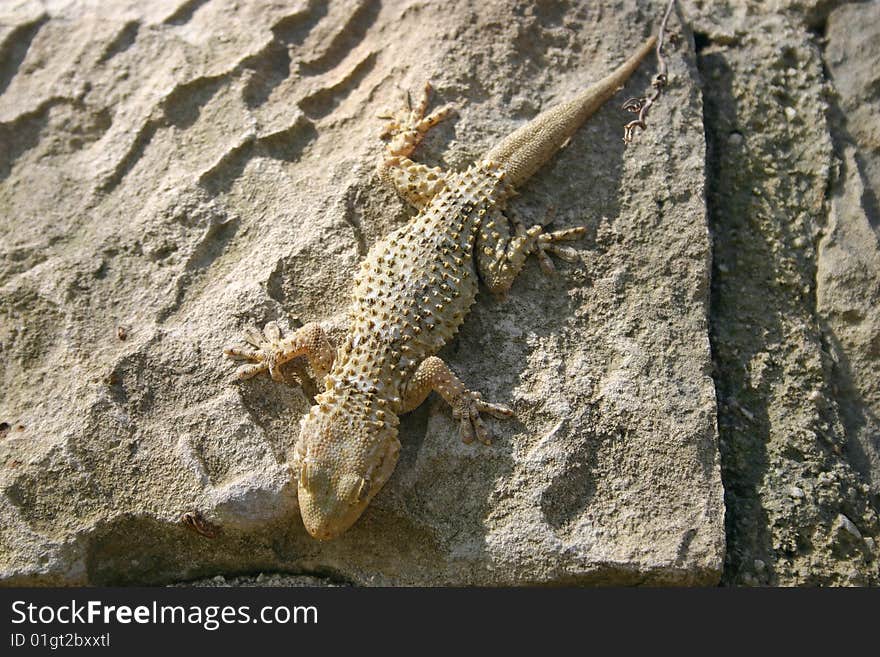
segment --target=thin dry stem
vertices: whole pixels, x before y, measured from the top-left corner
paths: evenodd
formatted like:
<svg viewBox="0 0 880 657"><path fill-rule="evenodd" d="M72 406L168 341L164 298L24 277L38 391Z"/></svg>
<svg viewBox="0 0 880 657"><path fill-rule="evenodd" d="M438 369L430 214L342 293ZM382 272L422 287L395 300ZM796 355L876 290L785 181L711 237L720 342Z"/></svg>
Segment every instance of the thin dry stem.
<svg viewBox="0 0 880 657"><path fill-rule="evenodd" d="M623 109L638 114L638 118L625 125L623 138L626 143L631 143L635 137L636 129L647 130L647 125L646 121L649 111L661 94L668 81L668 71L667 64L662 51L667 37L666 33L668 21L673 9L677 5L677 0L670 0L659 28L656 50L658 62L658 71L651 83L653 90L652 95L635 98L630 98L622 105ZM673 40L670 34L669 41Z"/></svg>

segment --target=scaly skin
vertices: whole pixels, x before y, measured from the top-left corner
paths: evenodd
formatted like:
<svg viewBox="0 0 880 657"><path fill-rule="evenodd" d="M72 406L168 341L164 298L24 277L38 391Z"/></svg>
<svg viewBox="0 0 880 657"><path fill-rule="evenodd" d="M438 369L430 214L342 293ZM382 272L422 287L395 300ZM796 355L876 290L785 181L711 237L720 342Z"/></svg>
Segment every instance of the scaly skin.
<svg viewBox="0 0 880 657"><path fill-rule="evenodd" d="M381 175L421 212L411 221L371 248L356 277L347 335L336 352L321 327L311 322L284 339L275 323L268 324L263 335L251 328L244 336L256 349L226 349L227 356L254 362L240 370L239 378L247 378L266 370L280 381L280 365L301 355L308 358L317 378L323 376L324 389L303 421L293 455L301 512L306 529L313 537L324 540L336 537L352 525L389 478L399 457L398 416L417 407L433 389L451 405L464 441L489 442L489 433L479 414L486 412L500 418L513 415L507 407L483 401L479 393L469 391L435 354L455 335L476 298L479 278L494 293L506 293L530 253L538 256L545 271L553 268L548 252L569 260L571 253L554 243L580 238L583 227L547 233L540 226L524 229L501 214L515 187L526 180L565 144L583 122L617 91L655 45L653 36L621 67L568 102L549 109L507 137L481 161L462 172L449 173L412 162L408 157L429 128L449 114L449 107L425 117L429 85L420 104L392 116L385 133L390 139Z"/></svg>

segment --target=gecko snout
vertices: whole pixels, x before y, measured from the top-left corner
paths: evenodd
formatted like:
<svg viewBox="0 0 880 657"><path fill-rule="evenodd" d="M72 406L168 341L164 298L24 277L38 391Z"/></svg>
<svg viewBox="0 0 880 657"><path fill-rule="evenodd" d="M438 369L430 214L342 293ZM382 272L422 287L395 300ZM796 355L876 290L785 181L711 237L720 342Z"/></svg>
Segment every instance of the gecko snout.
<svg viewBox="0 0 880 657"><path fill-rule="evenodd" d="M298 493L299 497L301 515L306 529L311 536L319 540L331 540L345 531L359 518L366 506L366 500L362 503L351 504L347 501L339 499L331 490L318 490L300 485Z"/></svg>

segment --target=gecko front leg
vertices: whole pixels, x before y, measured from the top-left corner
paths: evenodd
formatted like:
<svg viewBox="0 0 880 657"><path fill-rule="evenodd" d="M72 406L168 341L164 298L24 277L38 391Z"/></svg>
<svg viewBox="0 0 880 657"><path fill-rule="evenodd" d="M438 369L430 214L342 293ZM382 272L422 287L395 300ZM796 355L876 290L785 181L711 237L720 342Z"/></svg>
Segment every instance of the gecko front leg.
<svg viewBox="0 0 880 657"><path fill-rule="evenodd" d="M287 337L283 337L280 329L276 322L268 322L262 333L252 326L244 330L243 337L253 348L245 348L227 347L223 352L232 359L252 361L252 363L238 370L237 379L247 379L267 370L272 378L277 381L284 380L279 366L303 354L308 359L316 378L320 380L329 372L335 357L335 349L321 326L313 322L306 324Z"/></svg>
<svg viewBox="0 0 880 657"><path fill-rule="evenodd" d="M494 404L483 401L481 394L468 390L460 380L438 356L430 356L422 362L405 385L402 403L401 414L417 408L434 389L452 408L454 418L460 420L460 431L463 442L472 443L475 436L485 444L490 444L489 431L480 417L480 413L487 412L497 418L505 418L513 416L513 411L504 405Z"/></svg>
<svg viewBox="0 0 880 657"><path fill-rule="evenodd" d="M421 101L415 108L411 107L408 96L407 108L402 109L392 116L379 117L390 120L382 134L382 138L391 140L386 147L387 156L380 167L380 175L397 190L398 194L417 209L423 208L438 193L446 186L445 173L440 167L431 167L415 162L409 157L428 131L452 113L451 106L446 106L425 116L431 90L431 83L426 83Z"/></svg>

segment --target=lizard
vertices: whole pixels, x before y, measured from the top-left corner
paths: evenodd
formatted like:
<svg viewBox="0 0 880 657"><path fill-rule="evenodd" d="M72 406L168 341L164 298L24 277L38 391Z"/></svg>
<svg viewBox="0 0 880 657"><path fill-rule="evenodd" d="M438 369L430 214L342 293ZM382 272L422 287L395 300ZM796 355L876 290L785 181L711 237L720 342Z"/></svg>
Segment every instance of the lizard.
<svg viewBox="0 0 880 657"><path fill-rule="evenodd" d="M319 323L309 322L285 337L276 322L268 322L262 332L251 326L243 334L250 347L227 347L226 356L251 362L238 369L237 378L246 379L266 371L275 380L282 381L281 365L303 355L323 387L303 420L290 460L292 476L296 479L300 510L305 529L315 539L326 540L339 536L355 522L391 476L400 455L399 416L416 408L435 390L451 407L464 442L491 442L482 414L508 419L514 412L502 404L490 403L466 386L436 354L458 331L477 296L479 280L492 293L504 295L523 268L528 256L534 254L545 271L553 270L550 254L572 261L572 251L558 244L583 237L584 226L548 232L539 224L528 229L502 212L517 189L558 152L594 112L615 94L657 44L653 35L614 71L570 99L544 111L509 135L465 171L449 172L412 161L410 156L427 131L453 112L449 105L427 114L431 84L427 83L420 102L385 118L386 155L380 166L380 177L392 185L418 212L410 221L371 247L355 277L346 334L337 347Z"/></svg>

